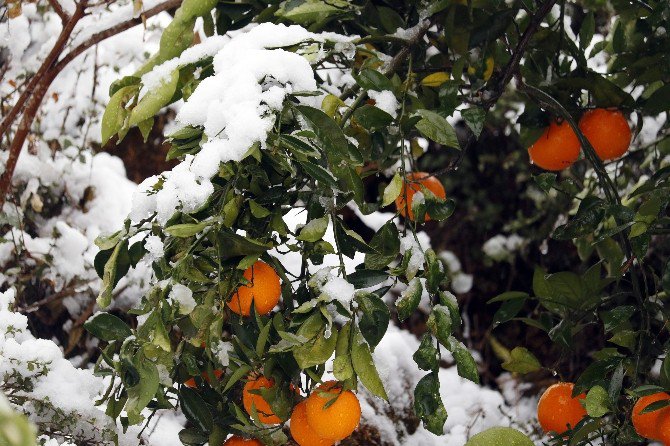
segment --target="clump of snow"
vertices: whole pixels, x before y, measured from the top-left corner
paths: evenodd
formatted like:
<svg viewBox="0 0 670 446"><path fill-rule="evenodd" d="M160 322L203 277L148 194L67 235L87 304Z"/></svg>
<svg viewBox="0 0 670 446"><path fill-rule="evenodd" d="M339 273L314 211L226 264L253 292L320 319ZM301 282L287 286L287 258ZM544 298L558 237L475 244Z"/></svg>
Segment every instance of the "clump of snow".
<svg viewBox="0 0 670 446"><path fill-rule="evenodd" d="M323 42L348 42L350 38L330 33L318 34L312 33L297 25L289 26L264 23L234 37L225 43L220 37L213 42L208 39L175 60L168 61L143 77L151 85L158 83L175 67L183 63L196 61L198 57L213 56L214 74L201 82L179 111L177 121L184 126L198 126L203 128L206 139L197 155L188 157L171 171L162 174L163 186L154 196L146 194L148 186L154 187L155 181L141 185L141 191L131 215L133 219L144 218L157 211L158 222L165 223L178 208L185 212L192 212L204 204L213 191L211 177L215 175L221 162L240 161L254 144L258 144L263 150L269 132L275 123L277 112L282 109L285 97L292 92L318 90L310 60L317 63L323 56L320 49ZM287 51L281 47L303 44L297 52Z"/></svg>
<svg viewBox="0 0 670 446"><path fill-rule="evenodd" d="M386 112L394 118L398 117L397 116L397 111L399 107L399 104L393 92L386 90L380 92L372 90L368 92L369 97L375 101L375 106Z"/></svg>
<svg viewBox="0 0 670 446"><path fill-rule="evenodd" d="M193 293L191 289L184 285L180 284L174 284L168 296L170 303L175 302L179 305L179 314L187 314L191 313L196 306L196 302L193 297Z"/></svg>
<svg viewBox="0 0 670 446"><path fill-rule="evenodd" d="M233 343L226 341L219 341L218 344L213 347L212 346L212 350L219 362L221 366L226 367L229 365L229 354L234 350Z"/></svg>
<svg viewBox="0 0 670 446"><path fill-rule="evenodd" d="M342 303L346 308L353 299L356 291L354 286L343 278L332 274L334 267L324 267L315 273L307 283L310 287L321 293L321 298L327 301L331 301L336 300Z"/></svg>
<svg viewBox="0 0 670 446"><path fill-rule="evenodd" d="M423 267L425 260L424 252L419 243L412 233L401 238L400 243L400 251L405 257L409 256L409 260L407 264L406 275L409 280L413 279L419 270L419 269Z"/></svg>
<svg viewBox="0 0 670 446"><path fill-rule="evenodd" d="M500 234L498 234L485 242L482 247L485 254L492 259L496 261L511 260L513 254L519 250L524 245L524 239L516 234L514 234L507 236Z"/></svg>

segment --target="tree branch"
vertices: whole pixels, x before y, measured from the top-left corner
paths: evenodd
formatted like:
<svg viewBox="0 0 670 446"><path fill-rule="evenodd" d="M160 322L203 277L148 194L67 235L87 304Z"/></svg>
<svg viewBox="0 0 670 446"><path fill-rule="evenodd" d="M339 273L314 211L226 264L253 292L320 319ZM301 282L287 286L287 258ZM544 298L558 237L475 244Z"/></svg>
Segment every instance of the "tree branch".
<svg viewBox="0 0 670 446"><path fill-rule="evenodd" d="M3 205L10 187L13 174L20 153L42 101L49 87L58 74L73 60L88 49L106 39L129 29L143 22L143 20L180 5L182 0L167 0L167 1L147 10L139 16L113 26L108 29L98 32L66 54L62 59L58 60L76 24L83 16L86 7L86 3L78 3L76 11L64 27L56 43L38 71L26 87L24 91L0 125L0 137L6 132L19 114L23 113L23 117L11 142L9 150L9 155L5 166L5 170L0 177L0 210Z"/></svg>
<svg viewBox="0 0 670 446"><path fill-rule="evenodd" d="M514 51L511 58L502 71L502 75L499 79L491 97L485 99L482 105L487 109L491 108L495 104L502 94L514 75L517 71L522 58L533 36L537 31L539 27L556 2L558 0L546 0L533 16L528 26L524 32Z"/></svg>
<svg viewBox="0 0 670 446"><path fill-rule="evenodd" d="M182 0L168 0L145 11L139 16L120 23L109 28L92 35L92 36L74 48L55 65L54 69L60 71L70 62L78 56L93 46L108 38L125 31L139 24L143 23L143 18L146 19L154 16L160 13L171 9L177 7L181 4Z"/></svg>
<svg viewBox="0 0 670 446"><path fill-rule="evenodd" d="M59 2L59 0L48 0L48 1L52 8L61 19L61 20L63 24L67 23L70 19L69 15L67 13L62 7L62 6Z"/></svg>

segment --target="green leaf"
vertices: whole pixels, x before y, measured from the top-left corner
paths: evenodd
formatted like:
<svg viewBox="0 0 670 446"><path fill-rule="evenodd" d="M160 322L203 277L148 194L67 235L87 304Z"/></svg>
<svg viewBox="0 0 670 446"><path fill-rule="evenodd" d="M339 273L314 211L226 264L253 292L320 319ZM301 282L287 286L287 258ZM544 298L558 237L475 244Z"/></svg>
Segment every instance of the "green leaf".
<svg viewBox="0 0 670 446"><path fill-rule="evenodd" d="M607 390L600 386L595 386L589 390L584 401L586 410L589 416L596 418L601 417L610 412L611 406Z"/></svg>
<svg viewBox="0 0 670 446"><path fill-rule="evenodd" d="M349 143L341 129L333 119L320 110L309 106L297 106L296 108L309 124L311 128L323 145L323 150L329 158L342 159L350 159L350 155L347 148Z"/></svg>
<svg viewBox="0 0 670 446"><path fill-rule="evenodd" d="M394 90L393 85L388 78L378 71L367 68L362 70L358 75L354 75L354 78L360 87L366 90L381 91L390 90Z"/></svg>
<svg viewBox="0 0 670 446"><path fill-rule="evenodd" d="M196 390L183 386L179 389L179 400L182 411L188 420L201 430L205 432L211 431L213 424L213 419L212 414L204 399L200 396Z"/></svg>
<svg viewBox="0 0 670 446"><path fill-rule="evenodd" d="M193 236L202 231L206 227L212 224L214 222L211 220L207 220L198 223L194 223L178 224L170 226L164 229L165 232L175 237L181 238L185 238Z"/></svg>
<svg viewBox="0 0 670 446"><path fill-rule="evenodd" d="M382 270L397 257L400 247L400 243L398 231L392 219L384 225L373 237L370 243L371 252L368 252L365 257L365 264L368 269Z"/></svg>
<svg viewBox="0 0 670 446"><path fill-rule="evenodd" d="M426 429L436 435L444 435L444 424L447 418L447 413L443 403L439 392L440 388L437 372L431 372L423 377L417 384L414 391L414 411L417 417L421 419Z"/></svg>
<svg viewBox="0 0 670 446"><path fill-rule="evenodd" d="M594 14L591 10L584 18L579 33L579 43L581 49L586 49L590 44L594 35L595 31L595 19Z"/></svg>
<svg viewBox="0 0 670 446"><path fill-rule="evenodd" d="M170 78L165 80L162 84L150 90L144 95L133 109L130 114L128 125L130 126L137 125L143 121L154 117L163 106L168 105L175 93L179 79L179 71L176 70L171 73Z"/></svg>
<svg viewBox="0 0 670 446"><path fill-rule="evenodd" d="M333 375L340 381L346 381L354 376L354 372L350 350L350 342L352 330L352 321L348 321L341 329L338 336L335 353L336 355L333 367Z"/></svg>
<svg viewBox="0 0 670 446"><path fill-rule="evenodd" d="M419 278L415 277L410 282L405 290L404 289L396 302L397 311L399 320L402 321L406 320L418 307L423 291L423 286Z"/></svg>
<svg viewBox="0 0 670 446"><path fill-rule="evenodd" d="M235 257L239 257L256 254L263 254L274 246L270 243L264 243L245 237L241 235L226 231L221 231L217 234L219 246L219 256L223 259L227 259Z"/></svg>
<svg viewBox="0 0 670 446"><path fill-rule="evenodd" d="M159 379L158 370L155 364L147 359L144 355L140 353L133 359L133 364L139 374L139 381L137 385L127 388L128 398L125 409L127 411L130 424L138 424L142 419L141 412L151 401L158 390L159 386Z"/></svg>
<svg viewBox="0 0 670 446"><path fill-rule="evenodd" d="M102 312L94 315L84 323L84 328L96 337L105 341L122 340L132 335L132 331L125 322L116 316L111 314Z"/></svg>
<svg viewBox="0 0 670 446"><path fill-rule="evenodd" d="M389 278L389 274L383 271L360 269L352 273L347 275L347 281L353 285L356 289L367 288L377 285L385 281Z"/></svg>
<svg viewBox="0 0 670 446"><path fill-rule="evenodd" d="M314 23L326 21L331 18L344 13L349 9L349 5L340 1L331 1L327 2L319 0L299 0L290 2L283 2L279 10L276 11L275 15L302 25L309 25Z"/></svg>
<svg viewBox="0 0 670 446"><path fill-rule="evenodd" d="M331 356L335 350L338 337L337 330L333 327L330 336L326 337L326 324L320 313L314 313L301 325L296 334L309 340L308 342L293 349L293 355L300 368L304 369L325 363Z"/></svg>
<svg viewBox="0 0 670 446"><path fill-rule="evenodd" d="M423 109L416 112L423 118L417 122L415 126L423 136L440 144L450 147L458 149L460 148L455 131L445 118L432 111Z"/></svg>
<svg viewBox="0 0 670 446"><path fill-rule="evenodd" d="M452 319L450 315L450 311L448 307L441 305L435 305L430 314L427 321L427 326L430 331L437 339L440 343L448 349L452 350L451 340L452 328Z"/></svg>
<svg viewBox="0 0 670 446"><path fill-rule="evenodd" d="M255 218L262 219L270 215L271 213L268 209L262 206L252 199L253 200L249 200L249 204L250 210L252 214Z"/></svg>
<svg viewBox="0 0 670 446"><path fill-rule="evenodd" d="M124 241L124 242L117 244L110 257L105 264L103 271L102 284L97 300L97 304L102 308L108 307L111 303L112 297L112 293L117 281L117 269L119 265L119 261L122 256L122 252L128 253L127 252L128 241Z"/></svg>
<svg viewBox="0 0 670 446"><path fill-rule="evenodd" d="M297 236L297 240L305 241L310 242L315 242L322 239L326 232L329 224L329 218L326 214L326 216L309 221L300 231L299 235Z"/></svg>
<svg viewBox="0 0 670 446"><path fill-rule="evenodd" d="M541 369L541 365L537 358L528 350L523 347L515 347L510 353L510 359L503 363L502 366L505 370L512 372L523 374L534 372Z"/></svg>
<svg viewBox="0 0 670 446"><path fill-rule="evenodd" d="M464 445L467 446L534 446L534 444L526 435L515 429L508 427L492 427L471 437L469 441Z"/></svg>
<svg viewBox="0 0 670 446"><path fill-rule="evenodd" d="M452 354L457 365L458 375L479 385L479 376L476 363L470 351L460 342L454 339L451 342L453 347Z"/></svg>
<svg viewBox="0 0 670 446"><path fill-rule="evenodd" d="M333 189L338 189L337 177L336 179L333 174L321 166L308 161L300 160L298 162L308 175L314 179L320 182L322 185L327 186Z"/></svg>
<svg viewBox="0 0 670 446"><path fill-rule="evenodd" d="M483 129L486 117L486 112L483 108L474 107L461 111L461 115L470 129L471 129L476 139L479 137Z"/></svg>
<svg viewBox="0 0 670 446"><path fill-rule="evenodd" d="M654 115L659 114L665 111L670 110L670 84L665 84L653 92L643 105L645 110L650 114Z"/></svg>
<svg viewBox="0 0 670 446"><path fill-rule="evenodd" d="M509 291L501 294L489 300L487 303L488 304L499 302L510 301L508 300L524 299L529 297L529 294L525 292L513 291Z"/></svg>
<svg viewBox="0 0 670 446"><path fill-rule="evenodd" d="M105 109L101 122L101 141L103 145L124 127L126 118L128 116L128 112L125 108L126 103L135 95L138 90L137 86L126 86L116 91L112 96Z"/></svg>
<svg viewBox="0 0 670 446"><path fill-rule="evenodd" d="M433 342L432 336L425 334L422 339L419 347L412 357L420 369L428 371L437 370L439 366L439 351Z"/></svg>
<svg viewBox="0 0 670 446"><path fill-rule="evenodd" d="M554 173L549 173L547 172L534 176L534 179L537 184L545 193L549 193L549 192L556 183L557 175Z"/></svg>
<svg viewBox="0 0 670 446"><path fill-rule="evenodd" d="M351 347L351 356L353 367L358 377L367 390L373 394L387 401L388 401L388 396L385 390L376 368L368 345L359 330L354 327L355 332L353 341Z"/></svg>
<svg viewBox="0 0 670 446"><path fill-rule="evenodd" d="M389 205L394 202L396 198L400 195L402 189L403 183L402 178L397 171L390 183L385 188L383 193L383 197L382 206L384 207Z"/></svg>
<svg viewBox="0 0 670 446"><path fill-rule="evenodd" d="M390 313L388 307L381 298L372 293L365 293L355 297L358 304L358 308L362 313L359 323L360 330L365 339L373 350L381 340L386 332L390 321Z"/></svg>
<svg viewBox="0 0 670 446"><path fill-rule="evenodd" d="M389 113L374 106L366 104L356 109L353 114L356 121L366 129L372 132L386 127L393 122L393 118Z"/></svg>

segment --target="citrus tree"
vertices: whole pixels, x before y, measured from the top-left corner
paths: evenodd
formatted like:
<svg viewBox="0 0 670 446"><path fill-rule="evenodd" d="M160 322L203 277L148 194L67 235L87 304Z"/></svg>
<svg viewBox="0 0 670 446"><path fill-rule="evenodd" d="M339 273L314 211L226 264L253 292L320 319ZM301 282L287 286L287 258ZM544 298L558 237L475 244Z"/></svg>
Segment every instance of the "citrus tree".
<svg viewBox="0 0 670 446"><path fill-rule="evenodd" d="M507 128L528 145L535 181L544 192L574 207L567 221L553 227L552 238L574 242L585 264L568 271L537 271L528 289L499 295L496 325L516 319L545 331L551 341L569 350L585 326L596 325L609 341L577 381L557 388L571 398L547 398L549 408L538 413L550 444L588 444L598 437L619 445L643 440L631 425L631 407L640 395L663 392L670 384L670 361L664 361L658 381L648 373L666 350L664 298L669 287L669 266L644 262L654 239L667 234L668 128L656 126L654 144L628 152L633 137L643 130L644 120L666 112L670 100L668 48L669 5L662 1L553 1L444 0L420 2L357 2L305 0L278 3L184 0L162 37L159 51L137 73L114 82L102 123L102 142L123 136L135 125L147 136L160 109L181 100L168 158L181 161L175 168L141 183L125 226L111 236L99 238L96 268L104 283L97 304L108 307L116 283L141 259L149 255L156 280L136 311L136 329L110 313L97 313L85 327L107 343L96 366L99 373L112 376L105 398L108 413L126 426L145 422L143 413L180 406L191 424L179 434L185 444L225 444L285 444L288 434L301 445L332 444L349 436L359 423L360 407L355 393L360 385L381 399L387 396L372 356L393 316L405 321L426 298L428 329L412 359L426 373L413 390L413 410L429 431L442 435L447 413L439 395L438 367L448 351L464 378L478 382L477 366L468 349L454 335L461 324L457 301L448 290L448 270L436 253L421 245L417 232L427 221L446 222L459 204L447 197L439 177L449 177L476 143L486 123L510 119ZM387 207L393 210L371 237L363 237L341 215L347 208L366 216ZM500 349L507 369L521 375L543 367L530 351L519 345L511 351ZM416 166L426 147L443 151L450 161L424 173ZM518 432L502 429L476 441L519 441ZM390 311L384 299L391 288L403 290ZM206 39L194 43L195 21L201 22ZM668 399L643 410L661 416ZM553 424L543 422L543 412L565 416ZM517 317L530 301L538 306L526 317ZM457 118L467 124L457 132L451 124ZM290 419L290 433L281 428Z"/></svg>

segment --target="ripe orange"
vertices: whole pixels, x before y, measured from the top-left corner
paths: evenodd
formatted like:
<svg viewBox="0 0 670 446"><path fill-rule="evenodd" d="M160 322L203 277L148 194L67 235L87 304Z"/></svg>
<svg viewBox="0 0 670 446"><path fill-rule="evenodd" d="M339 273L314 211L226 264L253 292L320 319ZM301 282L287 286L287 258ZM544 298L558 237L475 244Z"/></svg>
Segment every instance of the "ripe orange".
<svg viewBox="0 0 670 446"><path fill-rule="evenodd" d="M298 443L299 446L332 446L334 442L333 440L324 439L315 433L309 425L307 419L306 406L306 402L304 401L296 405L291 416L290 429L291 435L294 441Z"/></svg>
<svg viewBox="0 0 670 446"><path fill-rule="evenodd" d="M250 393L251 390L269 389L274 386L274 380L259 375L258 377L249 379L245 385L243 391L243 405L248 414L252 415L252 407L255 407L260 421L266 424L276 424L281 423L281 419L274 414L269 404L260 394Z"/></svg>
<svg viewBox="0 0 670 446"><path fill-rule="evenodd" d="M349 436L356 428L360 422L361 412L360 404L355 394L349 390L343 391L338 382L334 381L329 381L318 387L306 400L306 412L308 424L318 436L335 441L341 440ZM328 407L323 407L328 403ZM333 396L336 400L332 401Z"/></svg>
<svg viewBox="0 0 670 446"><path fill-rule="evenodd" d="M592 145L601 160L608 160L617 158L621 156L628 150L631 140L631 130L627 121L623 114L617 110L595 109L586 112L579 121L579 128Z"/></svg>
<svg viewBox="0 0 670 446"><path fill-rule="evenodd" d="M562 122L553 121L540 137L528 150L532 162L545 170L558 171L570 167L577 159L579 155L581 145L577 136L568 123L564 121Z"/></svg>
<svg viewBox="0 0 670 446"><path fill-rule="evenodd" d="M184 385L191 388L196 388L197 384L194 377L191 378L184 382ZM224 372L219 369L217 369L213 371L214 376L218 379L222 376ZM207 372L202 372L201 374L202 378L208 382L210 382L209 376Z"/></svg>
<svg viewBox="0 0 670 446"><path fill-rule="evenodd" d="M659 418L658 426L657 439L661 441L665 446L670 446L670 410L666 407L657 412L661 412Z"/></svg>
<svg viewBox="0 0 670 446"><path fill-rule="evenodd" d="M225 442L224 442L222 446L264 446L259 440L253 439L248 439L238 436L233 435Z"/></svg>
<svg viewBox="0 0 670 446"><path fill-rule="evenodd" d="M585 408L580 404L579 400L584 399L586 395L581 394L573 398L572 394L574 387L574 383L564 383L560 382L550 386L544 393L540 399L538 405L538 421L545 432L551 431L562 434L570 428L574 428L587 414Z"/></svg>
<svg viewBox="0 0 670 446"><path fill-rule="evenodd" d="M663 409L643 414L640 413L648 406L653 403L664 400L670 399L670 395L664 392L660 392L654 394L641 397L634 406L632 412L632 422L637 433L641 436L648 439L660 439L659 432L659 421L663 413L669 410Z"/></svg>
<svg viewBox="0 0 670 446"><path fill-rule="evenodd" d="M410 220L414 221L414 214L411 207L414 195L418 192L422 192L423 188L427 189L439 198L443 199L447 196L445 190L441 182L435 177L425 172L413 172L408 174L403 185L400 195L396 198L395 203L396 207L400 214L404 217L408 214ZM431 221L430 217L427 213L424 221Z"/></svg>
<svg viewBox="0 0 670 446"><path fill-rule="evenodd" d="M243 277L250 282L240 286L227 304L232 311L243 316L249 316L251 311L251 303L253 301L256 312L261 315L267 315L277 304L281 294L280 278L272 267L260 260L243 272Z"/></svg>

